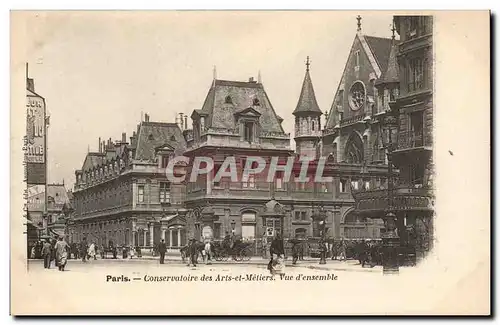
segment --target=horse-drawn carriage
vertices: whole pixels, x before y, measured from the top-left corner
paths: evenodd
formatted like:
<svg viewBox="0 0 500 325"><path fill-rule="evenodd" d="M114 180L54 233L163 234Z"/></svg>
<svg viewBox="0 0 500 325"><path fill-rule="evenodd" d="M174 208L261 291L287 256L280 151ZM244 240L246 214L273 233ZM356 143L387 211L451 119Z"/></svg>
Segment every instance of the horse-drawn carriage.
<svg viewBox="0 0 500 325"><path fill-rule="evenodd" d="M234 261L246 261L250 260L253 253L252 247L253 243L245 242L239 240L235 240L232 245L228 242L224 241L215 241L211 242L211 259L218 261L227 261L231 256ZM196 242L196 251L199 256L203 256L206 254L205 249L205 243L201 242ZM184 262L188 256L188 244L180 249L181 257Z"/></svg>
<svg viewBox="0 0 500 325"><path fill-rule="evenodd" d="M212 246L212 250L215 261L227 261L231 256L234 261L246 261L250 260L253 254L252 247L253 243L245 242L239 240L234 241L232 247L229 242L220 241L214 242Z"/></svg>

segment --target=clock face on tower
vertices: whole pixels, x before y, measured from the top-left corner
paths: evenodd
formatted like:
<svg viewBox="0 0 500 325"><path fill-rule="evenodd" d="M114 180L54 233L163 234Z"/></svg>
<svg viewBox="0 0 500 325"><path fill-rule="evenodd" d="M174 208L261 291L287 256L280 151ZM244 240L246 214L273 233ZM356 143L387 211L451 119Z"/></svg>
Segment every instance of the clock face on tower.
<svg viewBox="0 0 500 325"><path fill-rule="evenodd" d="M352 86L350 90L349 97L349 104L352 110L356 111L362 108L364 104L365 100L365 88L362 82L356 81Z"/></svg>

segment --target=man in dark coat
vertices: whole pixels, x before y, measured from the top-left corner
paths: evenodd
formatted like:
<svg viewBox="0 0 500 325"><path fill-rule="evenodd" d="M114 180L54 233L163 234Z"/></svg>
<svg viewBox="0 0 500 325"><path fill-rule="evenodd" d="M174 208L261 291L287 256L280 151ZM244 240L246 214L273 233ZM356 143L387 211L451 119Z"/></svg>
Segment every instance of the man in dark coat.
<svg viewBox="0 0 500 325"><path fill-rule="evenodd" d="M198 251L197 243L196 239L192 238L190 241L187 251L188 255L188 265L189 267L192 263L194 267L196 267L197 261L197 257Z"/></svg>
<svg viewBox="0 0 500 325"><path fill-rule="evenodd" d="M52 252L52 246L49 242L49 240L46 240L42 247L41 254L44 260L44 268L48 269L50 268Z"/></svg>
<svg viewBox="0 0 500 325"><path fill-rule="evenodd" d="M270 254L271 256L270 261L268 264L268 270L272 270L273 256L274 255L278 256L276 257L284 256L284 246L283 241L278 233L275 238L273 240L270 247Z"/></svg>
<svg viewBox="0 0 500 325"><path fill-rule="evenodd" d="M85 236L80 244L80 252L82 259L83 262L86 262L87 260L88 249L86 237Z"/></svg>
<svg viewBox="0 0 500 325"><path fill-rule="evenodd" d="M167 250L166 245L163 239L162 239L158 246L158 250L160 255L160 264L164 264L164 260L166 251Z"/></svg>
<svg viewBox="0 0 500 325"><path fill-rule="evenodd" d="M292 260L292 264L296 264L296 263L299 258L301 243L297 238L294 238L289 241L292 245L292 255L293 259Z"/></svg>

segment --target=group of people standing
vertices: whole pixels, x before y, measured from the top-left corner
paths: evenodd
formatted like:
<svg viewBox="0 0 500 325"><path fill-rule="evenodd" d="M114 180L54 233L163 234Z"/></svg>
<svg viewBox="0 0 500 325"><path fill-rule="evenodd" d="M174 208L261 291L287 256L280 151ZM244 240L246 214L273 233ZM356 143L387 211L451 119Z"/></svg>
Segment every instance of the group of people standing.
<svg viewBox="0 0 500 325"><path fill-rule="evenodd" d="M51 264L52 260L55 260L55 264L58 268L59 271L64 271L67 261L70 248L68 244L65 240L63 236L60 236L57 240L51 243L49 239L45 240L42 247L41 252L44 262L44 269L50 269Z"/></svg>

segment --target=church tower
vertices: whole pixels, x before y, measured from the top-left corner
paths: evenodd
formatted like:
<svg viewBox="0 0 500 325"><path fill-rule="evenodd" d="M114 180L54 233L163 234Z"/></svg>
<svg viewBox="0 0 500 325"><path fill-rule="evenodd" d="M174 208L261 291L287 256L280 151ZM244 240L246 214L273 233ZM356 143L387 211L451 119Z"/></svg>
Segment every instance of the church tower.
<svg viewBox="0 0 500 325"><path fill-rule="evenodd" d="M295 135L294 139L296 143L296 152L301 156L311 156L315 157L320 154L321 130L321 117L322 113L318 106L309 71L310 66L309 57L307 57L306 64L306 71L301 91L297 105L293 113L295 117Z"/></svg>

